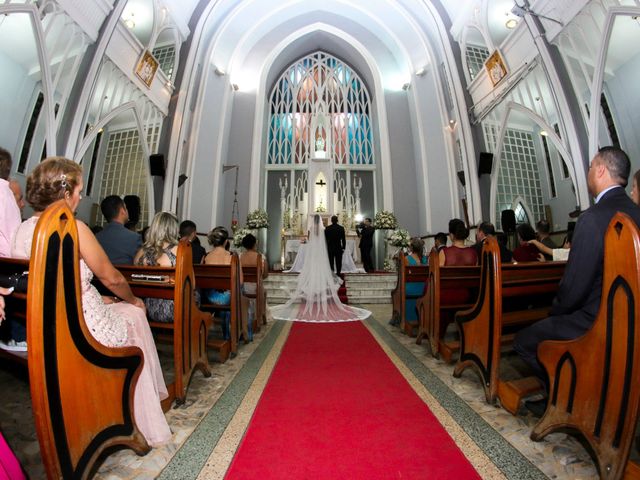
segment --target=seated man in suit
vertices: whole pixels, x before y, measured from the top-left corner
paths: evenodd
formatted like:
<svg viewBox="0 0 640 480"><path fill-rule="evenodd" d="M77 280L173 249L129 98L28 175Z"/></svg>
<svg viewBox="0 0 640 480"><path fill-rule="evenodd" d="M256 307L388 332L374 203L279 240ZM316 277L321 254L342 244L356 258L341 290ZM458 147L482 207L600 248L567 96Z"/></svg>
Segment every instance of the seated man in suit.
<svg viewBox="0 0 640 480"><path fill-rule="evenodd" d="M537 358L537 347L544 340L571 340L582 336L592 326L600 306L602 285L604 254L604 236L610 221L616 212L620 211L629 215L636 224L640 226L640 208L632 202L625 191L630 171L630 161L625 152L616 147L604 147L592 158L588 174L588 190L595 198L595 204L581 214L576 225L572 240L568 261L557 295L553 302L549 317L519 332L515 338L514 349L533 370L538 377L546 382L546 375ZM544 405L534 409L530 402L527 406L535 413L544 413Z"/></svg>
<svg viewBox="0 0 640 480"><path fill-rule="evenodd" d="M198 264L202 263L202 260L206 253L205 249L201 245L197 236L197 228L195 223L190 220L184 220L179 227L179 231L180 239L186 239L190 244L192 248L192 260L193 264Z"/></svg>
<svg viewBox="0 0 640 480"><path fill-rule="evenodd" d="M129 220L128 212L123 199L116 195L109 195L101 203L101 210L108 223L96 236L97 239L107 255L110 261L115 265L132 265L135 254L142 245L141 238L139 234L130 230L125 227L125 223Z"/></svg>
<svg viewBox="0 0 640 480"><path fill-rule="evenodd" d="M484 239L490 236L496 236L495 228L493 224L489 222L481 222L477 228L476 237L476 242L473 246L476 250L477 256L479 260L481 264L481 256ZM512 263L512 253L502 242L498 241L499 249L500 247L501 261L503 263Z"/></svg>

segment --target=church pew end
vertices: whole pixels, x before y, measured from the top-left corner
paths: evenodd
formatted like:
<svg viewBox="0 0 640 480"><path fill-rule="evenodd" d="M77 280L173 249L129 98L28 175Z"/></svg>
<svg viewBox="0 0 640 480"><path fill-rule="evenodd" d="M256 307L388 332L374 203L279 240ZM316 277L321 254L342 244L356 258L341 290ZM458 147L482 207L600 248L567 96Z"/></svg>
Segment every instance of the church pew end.
<svg viewBox="0 0 640 480"><path fill-rule="evenodd" d="M117 267L126 278L134 294L141 297L170 299L174 301L174 322L163 322L149 321L150 326L160 334L156 336L160 342L170 336L173 346L174 379L173 394L168 398L175 398L177 407L185 402L189 383L194 371L199 370L206 378L211 376L207 353L207 335L212 321L211 314L203 311L195 303L195 280L192 262L192 249L187 241L179 241L175 267L117 265ZM141 281L133 278L135 274L159 275L168 277L168 281L162 282Z"/></svg>
<svg viewBox="0 0 640 480"><path fill-rule="evenodd" d="M531 433L532 440L539 441L554 431L567 430L579 433L589 445L602 479L619 479L626 475L637 475L638 467L627 463L635 437L640 405L640 383L636 381L640 372L640 263L640 231L628 215L618 212L611 220L604 239L604 262L600 308L591 328L583 335L573 340L542 342L538 348L538 357L549 377L549 400L547 410Z"/></svg>
<svg viewBox="0 0 640 480"><path fill-rule="evenodd" d="M35 230L29 270L27 308L27 330L29 379L33 412L43 463L48 478L89 478L105 454L119 448L130 448L140 455L147 454L150 448L135 424L133 408L135 387L144 361L142 351L134 346L113 348L102 345L94 339L83 317L77 228L73 214L63 199L51 205L41 216Z"/></svg>
<svg viewBox="0 0 640 480"><path fill-rule="evenodd" d="M506 345L510 345L514 336L513 330L517 330L547 317L553 296L557 291L566 264L562 262L536 262L502 265L499 247L495 238L489 237L483 244L479 292L475 305L470 309L456 312L455 319L460 335L460 354L454 370L454 376L459 377L466 368L471 367L480 377L487 403L494 404L498 396L501 349ZM533 296L538 304L533 308L530 303ZM508 303L508 312L504 307Z"/></svg>

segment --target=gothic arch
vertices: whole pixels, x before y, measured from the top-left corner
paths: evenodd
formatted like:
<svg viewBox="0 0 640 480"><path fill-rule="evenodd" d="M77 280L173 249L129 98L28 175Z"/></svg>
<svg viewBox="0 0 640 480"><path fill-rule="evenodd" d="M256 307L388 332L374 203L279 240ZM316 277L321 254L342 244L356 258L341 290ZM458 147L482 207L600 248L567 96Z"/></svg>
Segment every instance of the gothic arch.
<svg viewBox="0 0 640 480"><path fill-rule="evenodd" d="M554 130L543 118L528 108L511 101L506 104L506 108L502 118L500 129L496 141L496 148L491 175L490 212L490 220L495 226L497 219L496 209L497 197L497 190L498 178L503 150L503 146L510 116L514 112L522 113L530 119L543 130L547 131L548 137L565 161L572 158L568 149ZM567 163L568 169L573 185L577 187L577 179L574 162L572 161ZM579 202L578 197L575 201Z"/></svg>

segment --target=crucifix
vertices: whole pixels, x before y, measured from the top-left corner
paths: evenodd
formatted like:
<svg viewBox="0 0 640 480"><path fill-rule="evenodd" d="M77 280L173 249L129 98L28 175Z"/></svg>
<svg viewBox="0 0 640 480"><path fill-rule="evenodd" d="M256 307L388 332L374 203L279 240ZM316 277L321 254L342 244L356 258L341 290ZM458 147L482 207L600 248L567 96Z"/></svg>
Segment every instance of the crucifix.
<svg viewBox="0 0 640 480"><path fill-rule="evenodd" d="M322 178L320 180L316 182L316 185L320 185L318 186L322 187L326 185L326 181L325 183Z"/></svg>

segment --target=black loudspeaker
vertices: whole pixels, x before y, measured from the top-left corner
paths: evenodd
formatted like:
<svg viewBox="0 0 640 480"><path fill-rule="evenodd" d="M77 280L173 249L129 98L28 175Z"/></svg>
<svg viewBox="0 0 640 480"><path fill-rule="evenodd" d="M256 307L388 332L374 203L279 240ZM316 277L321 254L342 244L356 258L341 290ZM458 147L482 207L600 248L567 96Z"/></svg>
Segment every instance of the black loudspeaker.
<svg viewBox="0 0 640 480"><path fill-rule="evenodd" d="M149 170L151 176L159 176L164 178L165 173L164 156L163 154L152 154L149 158Z"/></svg>
<svg viewBox="0 0 640 480"><path fill-rule="evenodd" d="M501 222L502 230L506 233L511 233L515 232L516 228L516 221L515 214L514 210L508 209L510 210L503 210L501 213Z"/></svg>
<svg viewBox="0 0 640 480"><path fill-rule="evenodd" d="M459 180L463 187L465 186L465 176L464 171L458 171L457 174L457 176Z"/></svg>
<svg viewBox="0 0 640 480"><path fill-rule="evenodd" d="M123 199L126 207L129 214L129 218L131 222L138 223L140 219L141 205L140 201L140 197L135 195L127 195Z"/></svg>
<svg viewBox="0 0 640 480"><path fill-rule="evenodd" d="M478 168L478 174L480 175L487 174L491 174L492 170L493 154L488 152L480 152Z"/></svg>

